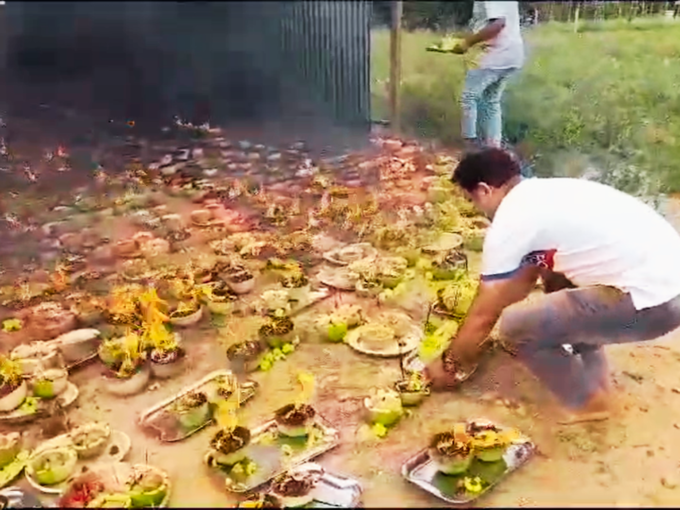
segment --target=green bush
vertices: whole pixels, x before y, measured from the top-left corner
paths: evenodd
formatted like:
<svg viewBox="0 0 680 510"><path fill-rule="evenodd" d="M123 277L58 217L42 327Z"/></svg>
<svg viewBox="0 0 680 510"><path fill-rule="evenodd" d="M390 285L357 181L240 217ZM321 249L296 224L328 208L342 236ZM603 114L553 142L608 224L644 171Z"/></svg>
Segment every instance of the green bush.
<svg viewBox="0 0 680 510"><path fill-rule="evenodd" d="M526 32L528 60L526 67L511 82L504 98L504 136L533 158L539 175L582 175L596 169L603 180L635 194L659 192L659 187L672 191L680 191L680 23L664 21L655 18L629 22L623 20L586 22L574 27L573 23L547 23ZM462 57L425 52L425 47L441 37L429 31L404 33L402 60L402 122L405 129L415 135L454 144L460 140L460 110L458 101L465 73ZM387 86L389 74L389 32L382 30L373 33L373 101L374 117L387 119Z"/></svg>

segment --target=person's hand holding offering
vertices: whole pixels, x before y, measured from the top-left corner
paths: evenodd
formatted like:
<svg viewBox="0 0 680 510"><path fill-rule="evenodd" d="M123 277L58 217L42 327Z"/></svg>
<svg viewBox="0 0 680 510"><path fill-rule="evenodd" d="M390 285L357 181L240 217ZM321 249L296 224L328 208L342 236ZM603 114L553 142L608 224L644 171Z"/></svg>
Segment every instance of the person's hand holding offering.
<svg viewBox="0 0 680 510"><path fill-rule="evenodd" d="M475 370L476 366L466 367L454 360L447 349L443 355L432 362L425 368L424 375L426 379L430 382L431 386L434 391L450 391L454 389L468 378Z"/></svg>
<svg viewBox="0 0 680 510"><path fill-rule="evenodd" d="M424 375L425 379L430 382L432 390L437 391L449 391L454 389L459 383L455 373L451 374L444 369L444 365L440 357L435 360L425 368Z"/></svg>
<svg viewBox="0 0 680 510"><path fill-rule="evenodd" d="M462 39L456 43L452 49L452 53L461 55L466 53L469 49L469 45L467 43L465 39Z"/></svg>

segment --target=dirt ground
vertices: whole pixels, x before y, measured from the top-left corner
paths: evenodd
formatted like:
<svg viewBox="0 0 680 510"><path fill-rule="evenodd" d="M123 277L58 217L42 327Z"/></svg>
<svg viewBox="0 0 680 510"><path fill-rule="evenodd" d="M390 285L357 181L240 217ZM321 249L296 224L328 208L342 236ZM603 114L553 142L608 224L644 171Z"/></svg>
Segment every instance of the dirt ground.
<svg viewBox="0 0 680 510"><path fill-rule="evenodd" d="M612 346L608 350L619 412L607 423L558 427L551 397L513 358L499 350L458 393L434 394L381 440L360 433L363 418L362 401L371 387L390 387L399 377L398 361L370 358L353 352L347 345L303 343L286 360L277 362L271 371L251 376L260 384L257 395L242 408L242 422L252 426L270 418L272 412L295 396L294 374L303 369L314 373L317 381L316 408L341 431L342 445L316 460L329 471L353 477L362 483L364 507L442 507L449 506L401 478L401 465L425 446L428 437L451 423L481 416L519 429L534 439L540 453L526 466L497 487L479 503L485 507L674 506L680 503L680 390L680 331L648 344ZM221 479L211 473L202 460L212 432L205 429L183 442L164 444L144 433L137 424L138 414L216 369L230 367L223 348L215 337L216 333L204 320L203 326L183 335L190 358L186 373L134 397L116 398L102 391L101 365L96 361L74 373L71 380L79 386L81 396L67 414L72 424L99 419L128 434L133 441L128 460L156 465L168 471L173 483L170 507L233 507L239 499L225 490ZM680 228L680 201L671 202L668 217ZM44 424L37 423L25 428L34 436L39 435ZM22 478L16 484L28 487Z"/></svg>
<svg viewBox="0 0 680 510"><path fill-rule="evenodd" d="M472 417L486 417L522 430L536 441L540 452L530 463L485 497L482 504L489 507L602 506L671 506L679 502L678 474L680 447L673 438L680 435L680 382L677 377L680 359L677 334L647 345L615 346L609 349L620 413L608 423L565 427L554 424L551 398L515 360L503 353L496 353L457 394L435 394L381 440L359 433L362 422L362 400L371 386L389 386L397 379L399 371L397 360L377 360L357 354L344 345L303 343L287 360L276 363L270 372L254 374L253 379L260 383L259 394L242 409L243 422L254 425L268 419L271 412L293 397L295 372L306 368L317 376L316 404L320 412L341 431L343 445L317 459L327 470L359 479L364 489L363 504L367 507L441 507L448 506L401 478L401 465L424 446L424 439L448 423ZM133 445L128 460L154 464L167 469L174 483L170 507L226 507L234 505L238 499L224 490L219 476L213 476L201 461L212 432L207 429L180 443L164 444L144 434L135 421L142 411L215 369L228 367L226 356L208 323L202 328L185 335L191 361L185 375L135 397L117 398L102 392L101 366L96 362L74 373L73 380L80 388L80 398L68 415L71 422L103 420L130 435ZM37 434L40 424L31 427Z"/></svg>

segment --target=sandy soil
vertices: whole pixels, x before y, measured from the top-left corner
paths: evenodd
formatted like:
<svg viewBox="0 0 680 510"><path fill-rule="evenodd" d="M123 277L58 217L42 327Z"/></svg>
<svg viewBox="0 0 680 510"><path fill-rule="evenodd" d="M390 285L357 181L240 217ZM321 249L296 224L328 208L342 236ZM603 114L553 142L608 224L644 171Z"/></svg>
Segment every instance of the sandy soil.
<svg viewBox="0 0 680 510"><path fill-rule="evenodd" d="M486 417L520 429L531 436L539 446L539 456L482 500L485 507L526 506L672 506L678 499L678 447L673 437L680 436L680 384L677 379L680 351L672 336L653 343L630 346L615 346L609 349L620 414L608 423L565 427L554 424L552 399L515 360L503 352L495 353L458 394L436 394L381 440L362 434L362 400L370 386L389 386L399 375L397 360L377 360L355 353L344 345L304 343L286 361L278 362L270 372L252 376L261 385L258 395L243 408L243 422L254 425L268 419L270 413L294 396L294 379L296 371L307 368L317 374L317 408L340 429L344 444L318 459L329 470L357 478L365 489L363 501L366 506L438 507L447 505L405 481L400 474L401 465L425 445L423 440L446 424L472 417ZM108 397L102 390L101 368L97 362L74 373L73 380L81 390L80 398L68 415L69 421L104 420L131 436L133 447L128 460L154 464L168 469L174 483L171 507L231 507L238 499L224 490L220 478L212 476L201 460L212 432L209 428L180 443L164 444L144 434L135 422L139 413L213 370L228 367L225 353L208 322L200 328L185 335L191 360L184 376L151 388L139 396L124 398ZM40 423L31 427L33 434L40 434Z"/></svg>
<svg viewBox="0 0 680 510"><path fill-rule="evenodd" d="M276 363L270 372L254 374L253 379L260 383L259 393L242 409L243 422L253 426L269 418L272 412L295 396L294 375L303 368L312 371L317 377L316 405L320 412L341 431L343 444L317 460L329 470L356 478L364 487L363 504L367 507L439 507L448 506L401 478L401 464L424 447L428 437L446 425L473 417L485 417L522 430L535 440L540 452L529 464L488 494L480 504L490 507L605 506L674 506L680 499L680 379L680 332L647 344L615 346L608 349L616 393L617 415L607 423L558 427L551 397L511 356L498 351L458 393L435 394L381 440L361 434L362 402L370 387L391 385L399 375L398 361L373 359L353 352L345 345L303 343L287 360ZM212 327L205 320L203 326L185 334L190 363L184 376L151 387L144 393L130 398L115 398L104 393L98 361L77 371L71 379L80 387L80 397L67 416L72 424L90 420L104 420L133 438L129 461L151 463L168 470L174 484L170 507L230 507L237 501L201 461L212 433L209 428L182 442L166 444L144 434L136 423L139 413L215 369L228 368L228 361ZM680 227L680 201L669 205L668 216ZM26 428L35 438L45 431L44 422Z"/></svg>

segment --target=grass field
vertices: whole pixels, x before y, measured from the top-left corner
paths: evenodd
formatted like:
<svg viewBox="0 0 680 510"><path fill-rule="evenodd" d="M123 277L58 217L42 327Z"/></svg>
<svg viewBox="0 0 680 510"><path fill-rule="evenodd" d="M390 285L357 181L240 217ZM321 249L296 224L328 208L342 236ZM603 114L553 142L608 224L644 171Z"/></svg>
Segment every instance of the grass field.
<svg viewBox="0 0 680 510"><path fill-rule="evenodd" d="M521 74L514 78L505 95L504 117L504 134L511 143L519 143L534 157L537 173L545 175L580 175L590 168L598 168L606 181L630 192L680 191L680 23L656 19L648 20L593 22L583 24L575 34L573 24L548 23L525 32L528 61ZM413 134L454 144L459 140L459 97L464 77L464 66L460 56L426 53L424 47L438 41L441 36L430 32L403 33L402 123ZM389 32L377 30L373 35L373 100L374 118L387 118L387 82L389 75Z"/></svg>

